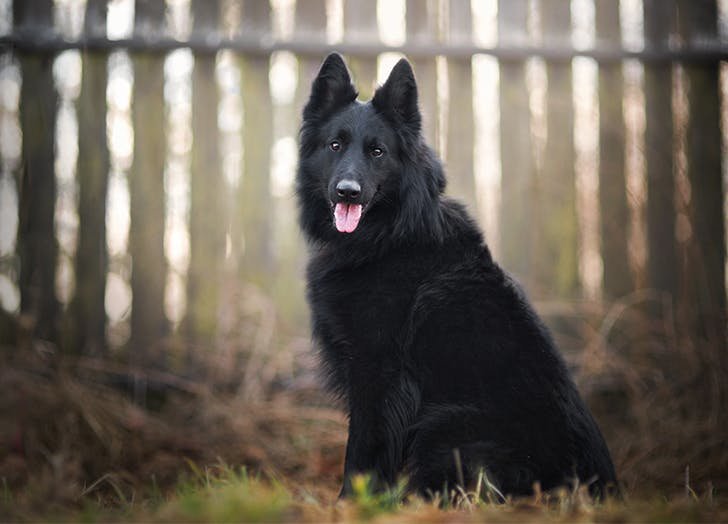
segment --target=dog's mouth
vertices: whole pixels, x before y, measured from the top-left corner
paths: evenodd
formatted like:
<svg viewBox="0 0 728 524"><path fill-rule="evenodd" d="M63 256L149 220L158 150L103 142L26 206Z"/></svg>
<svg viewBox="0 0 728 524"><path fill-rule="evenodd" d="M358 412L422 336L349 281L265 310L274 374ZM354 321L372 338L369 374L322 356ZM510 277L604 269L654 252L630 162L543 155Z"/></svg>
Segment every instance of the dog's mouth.
<svg viewBox="0 0 728 524"><path fill-rule="evenodd" d="M358 226L362 216L363 208L362 204L355 203L337 202L334 207L334 224L337 230L342 233L351 233L355 231Z"/></svg>
<svg viewBox="0 0 728 524"><path fill-rule="evenodd" d="M360 197L353 202L346 199L333 199L329 201L330 206L333 216L333 222L335 227L338 232L348 234L352 233L358 228L363 217L376 200L379 193L379 185L372 196L364 200Z"/></svg>

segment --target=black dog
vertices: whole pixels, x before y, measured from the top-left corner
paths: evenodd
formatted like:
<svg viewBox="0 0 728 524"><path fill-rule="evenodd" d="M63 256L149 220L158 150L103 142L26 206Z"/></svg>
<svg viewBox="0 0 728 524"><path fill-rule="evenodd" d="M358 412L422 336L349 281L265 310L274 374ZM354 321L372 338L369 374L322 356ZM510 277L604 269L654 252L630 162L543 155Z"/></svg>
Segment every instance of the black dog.
<svg viewBox="0 0 728 524"><path fill-rule="evenodd" d="M352 474L370 473L379 487L394 484L399 473L408 476L410 489L426 495L461 484L471 487L482 471L503 494L530 494L537 481L544 490L580 479L597 495L616 482L612 461L600 431L578 393L551 338L515 281L494 262L478 228L460 204L443 197L445 180L441 164L422 138L415 79L408 61L401 60L369 103L359 102L342 57L333 53L323 63L303 113L297 181L301 226L313 247L308 270L308 292L314 336L319 341L329 388L346 401L350 422L342 494L350 493Z"/></svg>

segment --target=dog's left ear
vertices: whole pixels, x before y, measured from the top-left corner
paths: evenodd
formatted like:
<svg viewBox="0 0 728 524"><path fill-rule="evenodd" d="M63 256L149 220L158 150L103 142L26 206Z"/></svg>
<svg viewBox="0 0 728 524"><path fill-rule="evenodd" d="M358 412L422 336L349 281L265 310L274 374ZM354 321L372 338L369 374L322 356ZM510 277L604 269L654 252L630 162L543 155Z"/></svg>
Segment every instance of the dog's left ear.
<svg viewBox="0 0 728 524"><path fill-rule="evenodd" d="M413 71L408 61L402 57L397 63L392 70L385 84L377 89L372 100L372 105L396 124L404 124L414 128L419 132L421 124L421 117L418 106L418 96L416 83Z"/></svg>

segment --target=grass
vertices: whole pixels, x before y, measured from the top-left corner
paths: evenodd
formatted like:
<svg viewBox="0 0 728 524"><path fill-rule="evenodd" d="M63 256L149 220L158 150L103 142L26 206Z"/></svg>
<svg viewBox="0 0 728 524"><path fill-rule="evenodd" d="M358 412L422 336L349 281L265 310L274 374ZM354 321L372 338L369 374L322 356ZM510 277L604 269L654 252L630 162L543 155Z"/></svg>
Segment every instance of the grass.
<svg viewBox="0 0 728 524"><path fill-rule="evenodd" d="M706 443L696 441L692 448L683 437L682 443L651 441L637 461L612 442L618 469L625 483L624 499L593 503L582 489L553 491L515 500L503 497L483 475L471 493L458 488L429 500L403 496L403 485L385 493L374 493L365 476L353 480L354 496L348 501L337 500L346 434L346 421L339 411L286 395L255 403L206 392L168 399L165 410L154 411L137 407L123 395L78 377L79 371L51 373L46 369L14 363L0 368L0 381L6 385L6 395L0 398L0 521L141 522L415 522L703 522L728 521L724 462L726 454L710 454L697 461ZM694 469L671 467L680 456L662 456L658 451L669 449L693 451ZM629 472L661 469L661 477L641 477ZM640 478L666 478L669 470L673 478L659 484L642 482ZM700 425L692 426L694 437L710 433Z"/></svg>
<svg viewBox="0 0 728 524"><path fill-rule="evenodd" d="M577 340L586 341L576 363L578 384L606 435L623 488L623 499L594 503L580 490L539 493L525 499L504 499L483 476L473 492L457 489L430 500L402 496L402 486L385 493L374 493L365 477L354 480L354 496L348 501L337 501L346 439L346 418L310 381L292 381L307 376L307 369L276 368L272 363L247 361L245 369L254 386L220 387L240 381L196 382L170 373L136 369L107 360L75 359L40 351L0 350L0 521L129 522L355 522L728 522L728 438L725 342L694 344L658 322L645 321L640 311L620 311L619 315L584 315ZM140 407L119 385L119 377L146 379L150 393L162 400ZM303 352L295 357L299 365L306 362ZM152 384L168 389L152 391Z"/></svg>
<svg viewBox="0 0 728 524"><path fill-rule="evenodd" d="M215 468L205 468L201 470L193 466L194 475L180 484L171 498L151 512L150 516L163 521L186 522L228 522L239 521L262 522L279 522L291 517L293 496L280 484L274 481L262 482L259 477L249 475L245 468L235 469L221 463Z"/></svg>
<svg viewBox="0 0 728 524"><path fill-rule="evenodd" d="M234 468L223 463L201 468L192 462L172 489L165 493L150 485L144 497L120 497L115 504L109 505L98 499L86 498L77 510L39 514L4 514L10 520L49 520L75 522L277 522L514 522L724 522L728 517L728 508L712 493L630 500L631 496L620 500L592 501L583 487L571 491L563 489L547 493L538 492L532 497L496 502L487 489L469 492L459 489L430 500L413 497L402 498L402 484L393 490L374 494L366 477L356 477L353 482L354 494L351 499L344 501L320 500L301 486L286 487L287 480L251 474L244 468ZM8 499L4 498L2 507L6 511Z"/></svg>

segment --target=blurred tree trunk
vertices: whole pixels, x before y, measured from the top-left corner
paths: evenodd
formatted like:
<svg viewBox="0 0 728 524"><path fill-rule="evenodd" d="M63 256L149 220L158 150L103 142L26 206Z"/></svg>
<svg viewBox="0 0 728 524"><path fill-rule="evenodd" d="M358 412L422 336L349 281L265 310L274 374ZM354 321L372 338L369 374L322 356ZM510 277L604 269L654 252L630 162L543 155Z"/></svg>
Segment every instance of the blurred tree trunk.
<svg viewBox="0 0 728 524"><path fill-rule="evenodd" d="M532 289L535 282L533 278L535 230L535 205L534 182L535 170L530 129L529 93L527 87L525 62L501 60L500 65L500 91L501 191L500 220L500 235L501 257L504 266L518 278L527 289ZM499 45L531 45L528 30L528 0L499 0L498 17Z"/></svg>
<svg viewBox="0 0 728 524"><path fill-rule="evenodd" d="M674 301L677 297L677 248L675 232L675 172L674 155L666 153L674 150L672 99L672 63L660 64L646 64L644 73L646 124L645 129L645 154L647 189L647 231L648 255L647 270L648 286L667 294ZM644 0L645 43L647 47L667 49L671 32L675 23L675 3L660 0Z"/></svg>
<svg viewBox="0 0 728 524"><path fill-rule="evenodd" d="M472 72L471 57L463 59L447 58L447 70L449 90L449 102L447 132L446 165L449 193L464 202L473 214L477 216L477 203L473 165L474 153L473 95L472 84ZM462 45L472 45L472 14L469 0L449 0L449 30L447 35L448 43Z"/></svg>
<svg viewBox="0 0 728 524"><path fill-rule="evenodd" d="M543 159L543 170L537 181L538 202L536 223L538 228L535 276L538 282L536 288L543 296L569 298L577 296L579 289L577 244L578 238L574 160L574 117L571 61L565 62L549 62L546 67L548 88L546 104L547 124L547 139ZM569 2L542 2L541 15L544 45L571 45L571 19Z"/></svg>
<svg viewBox="0 0 728 524"><path fill-rule="evenodd" d="M132 260L131 288L132 292L131 331L130 346L132 360L140 364L147 364L160 361L159 344L169 330L164 310L164 294L167 271L164 249L165 209L164 171L165 163L165 121L163 92L164 84L164 55L139 52L132 54L134 73L134 85L132 115L134 134L134 156L129 175L130 212L129 250ZM134 33L140 36L159 33L163 27L165 14L165 3L152 0L136 0Z"/></svg>
<svg viewBox="0 0 728 524"><path fill-rule="evenodd" d="M79 233L76 257L76 292L72 306L74 325L72 341L72 348L76 351L87 354L104 352L106 319L104 299L108 259L106 245L106 204L109 164L106 129L107 53L84 51L81 90L78 101L79 149L77 171L79 190ZM106 0L87 0L84 33L90 37L105 36Z"/></svg>
<svg viewBox="0 0 728 524"><path fill-rule="evenodd" d="M364 2L356 0L344 0L344 41L351 43L370 43L379 41L376 2ZM348 66L352 73L353 80L360 94L359 99L367 100L372 97L377 80L377 61L373 58L362 58L352 57L347 60Z"/></svg>
<svg viewBox="0 0 728 524"><path fill-rule="evenodd" d="M218 94L215 79L216 55L207 53L195 53L192 77L192 119L193 145L191 153L190 196L190 260L187 279L187 315L185 321L186 330L193 348L213 344L217 332L221 279L223 268L225 246L224 191L221 165L218 147L219 137L217 120L218 108ZM193 19L193 34L202 39L218 30L220 15L220 0L192 0L191 11Z"/></svg>
<svg viewBox="0 0 728 524"><path fill-rule="evenodd" d="M56 272L58 248L54 227L54 217L56 197L56 184L54 166L54 146L57 100L52 69L54 56L48 53L23 52L19 54L22 77L20 100L20 123L23 135L22 146L22 162L19 183L19 219L17 249L20 260L20 272L19 283L24 328L28 328L32 336L56 343L58 339L58 323L59 305L56 295ZM13 5L16 33L20 38L33 39L40 34L47 35L53 32L53 2L49 0L14 0Z"/></svg>
<svg viewBox="0 0 728 524"><path fill-rule="evenodd" d="M686 273L688 294L685 303L689 312L691 329L697 341L705 340L724 345L726 341L725 239L725 222L722 181L719 83L719 62L699 63L692 62L684 65L689 116L686 134L687 174L690 184L690 216L692 229L686 263ZM678 21L680 33L687 45L698 46L707 41L714 42L719 39L717 27L717 6L715 1L698 2L683 0L678 2Z"/></svg>
<svg viewBox="0 0 728 524"><path fill-rule="evenodd" d="M250 55L240 59L244 119L243 136L243 171L239 187L236 241L240 258L240 274L242 279L261 285L267 284L270 278L273 259L271 251L271 236L270 153L273 142L272 115L272 104L269 86L269 71L270 59L268 55L260 56ZM271 9L268 2L247 1L242 10L243 33L248 35L271 36Z"/></svg>
<svg viewBox="0 0 728 524"><path fill-rule="evenodd" d="M416 58L412 62L417 81L419 104L423 119L423 134L428 144L435 149L439 147L437 83L436 58ZM439 41L438 28L439 14L437 0L407 0L406 9L406 23L407 41L411 44L421 43L425 44Z"/></svg>
<svg viewBox="0 0 728 524"><path fill-rule="evenodd" d="M601 248L603 263L603 291L605 299L616 299L630 293L634 288L630 271L628 250L629 212L627 197L625 170L625 130L622 107L624 95L624 81L621 62L600 64L598 73L599 111L599 193ZM621 43L621 30L619 14L619 4L611 0L596 0L595 5L596 34L599 46L610 47L619 47Z"/></svg>

